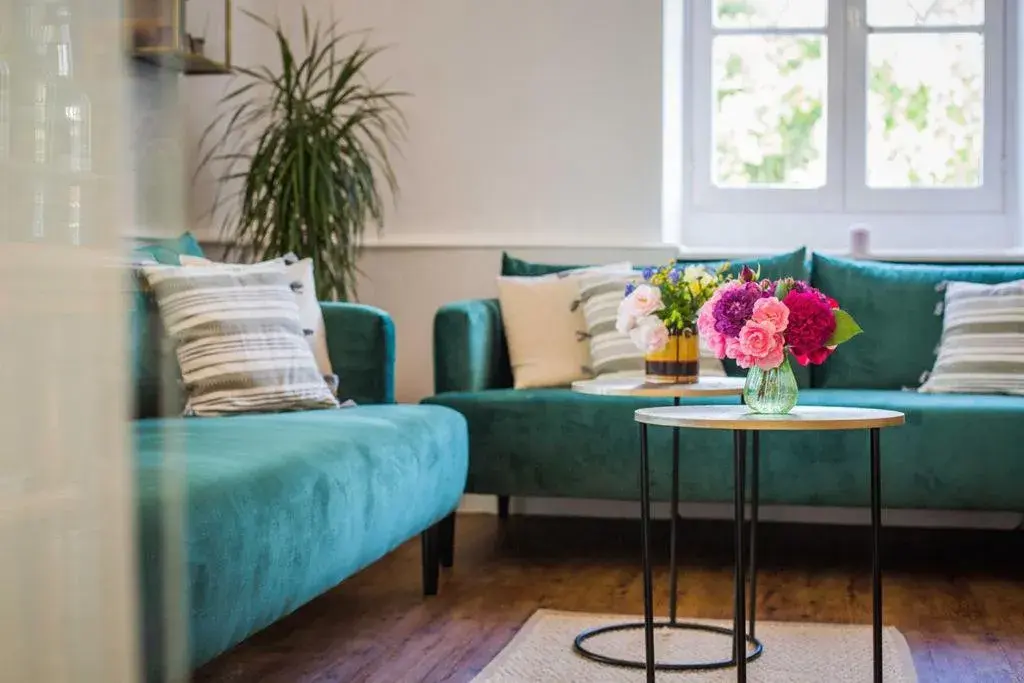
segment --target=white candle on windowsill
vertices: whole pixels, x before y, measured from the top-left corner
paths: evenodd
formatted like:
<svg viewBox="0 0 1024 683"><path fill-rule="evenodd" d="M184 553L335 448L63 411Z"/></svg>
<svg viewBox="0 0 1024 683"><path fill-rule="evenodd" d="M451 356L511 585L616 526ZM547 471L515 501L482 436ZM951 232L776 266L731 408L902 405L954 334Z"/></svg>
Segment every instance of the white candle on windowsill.
<svg viewBox="0 0 1024 683"><path fill-rule="evenodd" d="M870 227L866 224L855 224L850 227L850 253L853 258L864 258L868 257L870 250Z"/></svg>

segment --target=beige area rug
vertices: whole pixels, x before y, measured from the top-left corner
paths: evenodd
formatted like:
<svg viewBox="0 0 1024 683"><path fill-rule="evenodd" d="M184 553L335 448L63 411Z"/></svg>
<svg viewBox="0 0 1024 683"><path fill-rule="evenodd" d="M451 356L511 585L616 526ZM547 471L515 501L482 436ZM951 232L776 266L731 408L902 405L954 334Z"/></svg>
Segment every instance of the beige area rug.
<svg viewBox="0 0 1024 683"><path fill-rule="evenodd" d="M644 671L613 667L592 662L575 653L571 644L578 633L595 626L626 621L638 621L636 617L539 610L528 621L504 650L474 679L473 683L641 683L646 680ZM872 679L872 643L871 626L758 622L758 637L766 649L758 659L747 664L748 683L869 683ZM731 638L697 631L671 631L660 629L655 632L655 650L659 660L726 659L731 649ZM885 683L916 683L917 679L909 648L902 634L894 627L887 627L883 634ZM601 635L588 641L591 650L613 656L643 659L643 631L639 630ZM657 681L689 683L733 683L737 678L732 668L709 672L658 672ZM731 626L731 622L691 620L700 623Z"/></svg>

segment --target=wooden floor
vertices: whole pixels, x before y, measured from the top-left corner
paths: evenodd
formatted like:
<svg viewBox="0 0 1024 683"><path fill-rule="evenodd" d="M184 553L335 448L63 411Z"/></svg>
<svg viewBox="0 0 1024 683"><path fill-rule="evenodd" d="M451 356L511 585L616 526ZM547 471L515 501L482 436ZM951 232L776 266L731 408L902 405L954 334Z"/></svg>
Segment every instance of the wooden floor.
<svg viewBox="0 0 1024 683"><path fill-rule="evenodd" d="M642 609L642 587L638 556L638 523L624 520L515 518L503 523L493 516L459 516L455 567L442 574L440 596L421 598L419 543L409 544L200 670L195 683L410 683L469 682L504 646L536 608L639 614ZM1024 533L890 529L885 536L885 623L900 627L910 643L921 683L1024 683ZM868 528L762 524L760 538L759 615L766 620L870 623L869 536ZM684 522L680 615L697 618L731 618L730 526L724 522ZM656 570L658 610L664 615L667 602L667 523L659 523L652 538L660 552ZM665 680L693 680L675 675Z"/></svg>

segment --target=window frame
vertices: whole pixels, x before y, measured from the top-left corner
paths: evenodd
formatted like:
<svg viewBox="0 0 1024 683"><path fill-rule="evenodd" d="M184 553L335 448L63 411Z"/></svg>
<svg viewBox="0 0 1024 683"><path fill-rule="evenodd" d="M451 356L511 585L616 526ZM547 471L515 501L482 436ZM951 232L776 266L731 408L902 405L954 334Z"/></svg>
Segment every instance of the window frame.
<svg viewBox="0 0 1024 683"><path fill-rule="evenodd" d="M687 63L684 73L684 125L687 134L685 178L692 209L722 213L1002 213L1005 209L1004 189L1006 182L1006 83L1009 41L1005 0L985 0L985 23L981 33L985 44L984 127L982 185L975 188L872 188L867 185L866 171L867 139L867 47L869 31L866 19L866 0L824 0L829 7L825 29L717 29L712 25L714 0L694 0L685 3L684 35ZM826 41L828 86L826 96L827 137L825 185L817 189L717 187L712 180L713 113L712 82L713 61L712 48L716 35L823 35ZM975 30L971 27L871 27L875 33L948 33Z"/></svg>

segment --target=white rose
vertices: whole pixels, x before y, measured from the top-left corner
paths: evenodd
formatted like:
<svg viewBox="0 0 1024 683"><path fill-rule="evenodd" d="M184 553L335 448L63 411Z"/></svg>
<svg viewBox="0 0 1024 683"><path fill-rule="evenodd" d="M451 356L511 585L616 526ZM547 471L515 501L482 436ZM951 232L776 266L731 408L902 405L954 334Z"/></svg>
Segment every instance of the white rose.
<svg viewBox="0 0 1024 683"><path fill-rule="evenodd" d="M641 319L636 327L630 331L630 338L637 347L646 353L652 353L663 350L668 343L669 337L668 330L663 321L653 315Z"/></svg>
<svg viewBox="0 0 1024 683"><path fill-rule="evenodd" d="M627 300L632 300L632 312L635 317L640 318L650 315L664 308L660 289L646 284L641 284L631 293Z"/></svg>

